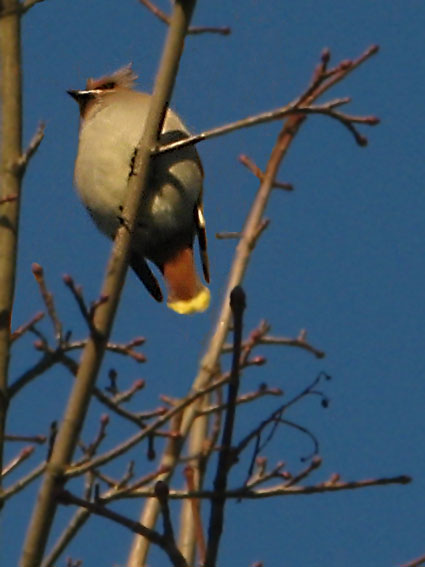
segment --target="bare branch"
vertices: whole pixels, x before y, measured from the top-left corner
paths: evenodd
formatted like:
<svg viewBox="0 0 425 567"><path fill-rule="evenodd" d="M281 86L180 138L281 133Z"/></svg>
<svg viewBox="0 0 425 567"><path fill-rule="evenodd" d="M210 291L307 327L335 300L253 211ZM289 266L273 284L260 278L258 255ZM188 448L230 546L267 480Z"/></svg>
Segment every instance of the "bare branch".
<svg viewBox="0 0 425 567"><path fill-rule="evenodd" d="M45 123L40 123L36 131L27 148L17 161L16 166L21 176L25 173L27 167L31 159L34 155L38 149L44 137L45 127ZM44 0L37 0L42 1Z"/></svg>
<svg viewBox="0 0 425 567"><path fill-rule="evenodd" d="M38 312L28 322L22 325L12 332L11 337L11 341L13 342L19 338L23 335L29 330L33 329L34 325L40 321L44 316L44 312Z"/></svg>
<svg viewBox="0 0 425 567"><path fill-rule="evenodd" d="M411 477L404 475L378 478L374 479L367 479L356 481L331 481L313 485L301 486L285 486L285 484L281 484L257 490L250 490L245 486L235 489L227 490L224 495L226 499L234 499L238 500L243 499L256 499L269 498L281 496L292 496L350 490L354 490L377 486L398 485L404 485L408 484L412 481ZM213 500L216 496L216 492L209 490L201 490L193 492L174 490L170 490L169 498L177 500L191 498L209 499ZM138 497L153 497L153 491L151 490L137 492ZM137 497L129 494L130 497Z"/></svg>
<svg viewBox="0 0 425 567"><path fill-rule="evenodd" d="M9 404L8 391L8 380L11 342L10 337L10 327L15 288L16 263L18 244L21 185L22 177L13 165L18 160L22 150L22 91L21 68L21 35L19 6L19 0L2 0L0 8L0 90L1 112L0 157L1 185L0 196L2 200L0 230L0 471L3 467L3 443L6 419Z"/></svg>
<svg viewBox="0 0 425 567"><path fill-rule="evenodd" d="M1 198L0 199L0 205L6 203L17 201L18 197L17 195L6 195L5 197Z"/></svg>
<svg viewBox="0 0 425 567"><path fill-rule="evenodd" d="M217 239L237 239L241 238L241 233L239 232L220 232L215 235Z"/></svg>
<svg viewBox="0 0 425 567"><path fill-rule="evenodd" d="M261 386L257 391L244 394L240 396L236 400L236 405L240 405L258 400L259 398L270 395L271 396L281 396L283 392L278 388L271 388ZM228 409L228 404L227 403L223 404L219 404L208 406L203 409L199 410L198 415L209 415L217 412L221 412Z"/></svg>
<svg viewBox="0 0 425 567"><path fill-rule="evenodd" d="M5 440L11 442L9 441L16 442L30 442L38 444L44 444L48 438L44 435L20 435L6 434L5 436Z"/></svg>
<svg viewBox="0 0 425 567"><path fill-rule="evenodd" d="M46 464L45 462L39 464L36 468L31 471L12 485L4 490L1 496L0 501L2 500L5 501L13 496L19 492L36 479L44 472Z"/></svg>
<svg viewBox="0 0 425 567"><path fill-rule="evenodd" d="M24 1L21 5L22 12L25 14L28 11L37 4L46 1L44 0L24 0Z"/></svg>
<svg viewBox="0 0 425 567"><path fill-rule="evenodd" d="M90 512L84 508L79 508L74 514L66 527L60 535L54 544L53 547L43 561L40 567L52 567L58 563L56 563L59 557L79 531L86 523L90 516Z"/></svg>
<svg viewBox="0 0 425 567"><path fill-rule="evenodd" d="M100 503L87 501L78 497L67 491L62 490L58 495L58 499L62 504L69 505L75 505L84 508L93 514L107 518L146 538L152 543L157 545L166 552L171 562L174 567L188 567L186 562L181 554L176 548L172 548L167 538L161 535L156 531L148 528L143 525L107 508Z"/></svg>
<svg viewBox="0 0 425 567"><path fill-rule="evenodd" d="M30 457L34 450L34 446L29 446L22 449L19 454L15 457L7 464L3 468L1 472L1 477L4 478L8 474L17 468L19 465Z"/></svg>
<svg viewBox="0 0 425 567"><path fill-rule="evenodd" d="M370 117L350 116L334 111L333 107L345 103L347 99L339 99L328 102L321 105L303 104L304 100L296 99L297 100L284 106L236 121L223 126L217 127L175 142L162 146L158 146L153 149L153 154L159 154L171 151L230 133L243 128L249 128L257 125L279 120L291 116L299 115L303 116L309 114L322 114L338 120L346 127L353 122L360 123L370 126L378 125L379 119L375 117ZM353 125L350 129L353 134L355 129ZM366 144L360 143L357 137L355 137L360 146Z"/></svg>
<svg viewBox="0 0 425 567"><path fill-rule="evenodd" d="M325 352L316 348L307 341L307 331L302 328L297 338L283 337L277 337L269 335L263 335L256 340L256 344L260 345L273 345L292 346L306 350L314 354L319 359L325 357ZM223 347L223 353L228 353L232 352L232 344L225 344ZM244 347L245 343L243 343Z"/></svg>
<svg viewBox="0 0 425 567"><path fill-rule="evenodd" d="M418 567L425 564L425 555L423 555L407 563L400 565L400 567Z"/></svg>
<svg viewBox="0 0 425 567"><path fill-rule="evenodd" d="M62 343L62 325L57 314L52 293L48 291L44 277L44 271L41 265L33 263L32 267L32 271L40 290L41 295L44 302L46 306L48 314L52 322L55 334L55 337L58 343Z"/></svg>
<svg viewBox="0 0 425 567"><path fill-rule="evenodd" d="M245 294L241 286L236 286L230 294L230 306L233 314L234 334L232 368L228 388L227 408L224 422L221 446L217 466L216 475L214 481L214 491L216 495L211 504L211 508L208 532L208 540L205 561L205 567L215 567L217 559L219 545L223 527L225 496L229 471L234 463L234 456L232 448L232 440L239 383L239 369L241 353L243 315L246 305Z"/></svg>
<svg viewBox="0 0 425 567"><path fill-rule="evenodd" d="M206 545L202 523L202 518L200 508L200 501L196 497L190 500L195 532L199 555L200 563L202 565L204 564L206 555ZM190 492L195 490L194 473L193 467L189 466L185 466L184 473L189 493Z"/></svg>
<svg viewBox="0 0 425 567"><path fill-rule="evenodd" d="M239 162L243 165L261 181L264 179L264 172L247 156L242 153L239 157ZM288 191L293 191L293 185L289 183L285 183L276 181L274 181L273 186L275 188L282 189Z"/></svg>
<svg viewBox="0 0 425 567"><path fill-rule="evenodd" d="M224 35L229 35L231 31L230 27L203 27L189 27L187 33L194 35L204 33L214 33ZM138 0L142 4L154 15L162 22L169 26L170 23L170 18L164 11L157 7L154 3L149 0Z"/></svg>
<svg viewBox="0 0 425 567"><path fill-rule="evenodd" d="M240 240L236 249L229 276L222 306L218 316L216 325L205 354L202 359L193 386L194 390L203 390L219 372L219 360L224 342L228 333L231 319L231 314L228 300L231 290L242 282L252 254L252 246L269 199L278 170L292 142L306 118L306 115L295 114L289 116L279 134L267 165L264 177L247 218ZM375 47L369 49L356 60L339 66L332 77L322 59L320 81L315 78L316 72L306 90L296 102L278 110L278 112L290 114L295 104L299 107L310 105L328 88L343 78L376 51ZM211 137L243 127L270 120L270 113L265 113L259 117L253 117L207 132ZM181 421L180 434L182 440L188 435L199 408L197 402L187 406ZM148 546L142 542L138 545L137 554L130 555L130 565L145 564ZM152 523L158 514L157 502L151 499L146 504L142 516ZM171 467L169 478L179 460L180 449L171 457L167 454L161 462ZM206 133L184 140L183 145L196 143L206 138ZM169 151L177 146L173 145L165 148L155 148L155 152Z"/></svg>
<svg viewBox="0 0 425 567"><path fill-rule="evenodd" d="M8 390L9 396L12 397L16 395L21 389L33 380L46 372L46 371L57 363L61 361L62 356L61 351L57 350L53 352L50 351L45 353L41 359L32 367L19 376L10 386Z"/></svg>
<svg viewBox="0 0 425 567"><path fill-rule="evenodd" d="M79 476L93 468L96 468L126 452L156 431L160 427L176 416L179 416L185 408L192 406L196 400L203 397L210 392L220 387L228 382L228 376L213 383L201 390L196 391L185 398L178 404L162 415L154 422L141 431L137 433L129 439L103 454L96 457L90 461L81 465L69 468L65 471L64 476L69 477Z"/></svg>

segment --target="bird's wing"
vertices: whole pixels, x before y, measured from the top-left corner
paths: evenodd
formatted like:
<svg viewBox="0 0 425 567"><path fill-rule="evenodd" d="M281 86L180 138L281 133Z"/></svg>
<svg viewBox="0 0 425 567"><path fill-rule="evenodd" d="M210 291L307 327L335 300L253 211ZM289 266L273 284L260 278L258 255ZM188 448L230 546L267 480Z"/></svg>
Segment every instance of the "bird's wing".
<svg viewBox="0 0 425 567"><path fill-rule="evenodd" d="M210 279L209 268L209 262L207 248L207 242L205 220L203 213L203 209L201 200L195 206L194 212L195 222L198 238L200 250L201 262L202 264L204 277L206 282L209 283Z"/></svg>
<svg viewBox="0 0 425 567"><path fill-rule="evenodd" d="M130 258L130 265L136 274L143 283L148 291L157 302L162 302L163 296L161 289L156 278L149 267L145 259L137 253L133 251Z"/></svg>

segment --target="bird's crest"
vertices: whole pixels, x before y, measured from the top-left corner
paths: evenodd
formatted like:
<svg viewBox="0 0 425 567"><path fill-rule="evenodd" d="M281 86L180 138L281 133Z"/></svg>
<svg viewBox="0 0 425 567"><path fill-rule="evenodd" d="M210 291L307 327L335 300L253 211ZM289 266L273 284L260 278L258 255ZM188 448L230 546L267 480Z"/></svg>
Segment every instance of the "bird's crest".
<svg viewBox="0 0 425 567"><path fill-rule="evenodd" d="M87 80L87 84L86 86L87 90L110 90L118 87L131 89L134 86L137 76L132 69L132 64L130 63L125 66L110 74L97 79L91 78Z"/></svg>

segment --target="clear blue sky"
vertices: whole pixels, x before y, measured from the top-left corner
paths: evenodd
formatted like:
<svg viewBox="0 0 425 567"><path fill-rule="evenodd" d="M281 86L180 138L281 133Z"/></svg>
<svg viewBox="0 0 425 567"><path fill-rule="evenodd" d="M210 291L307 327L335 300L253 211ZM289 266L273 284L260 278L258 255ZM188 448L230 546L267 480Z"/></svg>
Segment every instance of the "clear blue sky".
<svg viewBox="0 0 425 567"><path fill-rule="evenodd" d="M357 56L373 42L381 45L381 52L328 95L353 97L349 112L380 115L383 124L367 131L370 146L360 149L341 125L322 117L312 117L293 145L279 177L296 185L293 194L275 192L266 215L272 220L254 255L245 283L248 301L247 330L266 317L275 334L293 336L306 327L311 342L328 353L323 361L296 350L258 349L269 358L266 367L247 370L242 388L248 392L263 382L283 388L289 397L307 385L321 369L335 378L324 386L332 405L325 411L313 397L287 415L318 435L324 466L309 479L318 483L337 471L346 480L407 474L415 479L411 485L372 488L362 491L229 504L220 567L247 566L260 559L268 566L389 567L424 553L425 492L424 419L425 328L424 273L425 212L423 143L424 121L424 2L408 2L327 0L199 2L193 21L199 25L231 25L231 36L204 35L188 38L172 104L195 132L287 103L306 86L323 46L331 49L334 61ZM46 137L25 178L14 327L43 307L29 267L33 261L43 265L65 326L73 328L75 337L84 337L84 326L60 276L68 272L83 286L87 299L97 297L111 244L94 229L71 184L78 132L77 107L64 91L84 86L87 76L98 76L132 61L142 90L151 90L166 28L134 0L46 1L26 15L23 28L25 138L28 142L40 119L47 121ZM258 183L236 160L244 152L263 167L279 127L275 124L239 132L204 144L199 148L206 172L205 199L212 277L212 308L203 316L182 318L151 300L134 276L129 273L113 335L120 342L141 334L149 339L143 350L149 361L142 366L108 357L99 382L103 386L109 366L119 367L122 386L141 376L149 383L133 408L156 407L159 393L184 396L192 380L218 310L234 248L234 241L215 241L214 234L221 230L239 230ZM62 413L71 378L58 367L20 395L9 419L9 431L17 433L44 432ZM124 565L131 535L103 520L92 520L86 533L76 539L68 553L90 565ZM34 487L25 491L5 510L2 529L4 565L15 565L35 495ZM289 429L283 430L269 452L270 463L283 459L293 472L302 466L299 459L311 449L308 439ZM28 340L17 347L12 363L13 377L37 360ZM237 439L253 425L252 410L244 410L237 425ZM134 429L113 418L110 444ZM258 405L254 416L266 415L280 400L272 399ZM138 505L132 502L123 509L137 518ZM152 465L140 458L138 471L140 475ZM103 409L93 403L92 426ZM42 448L29 461L34 466L44 453ZM165 565L165 559L157 554L151 565Z"/></svg>

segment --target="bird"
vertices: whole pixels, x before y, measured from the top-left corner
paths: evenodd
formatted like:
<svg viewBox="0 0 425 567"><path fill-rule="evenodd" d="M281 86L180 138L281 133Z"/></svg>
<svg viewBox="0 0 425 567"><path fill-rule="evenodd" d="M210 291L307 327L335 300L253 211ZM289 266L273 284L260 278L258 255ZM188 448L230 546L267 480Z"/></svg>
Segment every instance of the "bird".
<svg viewBox="0 0 425 567"><path fill-rule="evenodd" d="M210 291L201 281L196 270L193 249L195 235L198 239L205 283L210 282L205 222L203 210L203 166L193 144L185 147L152 157L149 191L145 191L132 238L129 265L156 301L163 301L162 290L147 261L152 262L163 275L167 290L167 307L180 314L189 314L206 311L210 302ZM98 79L88 78L85 90L67 90L68 94L78 103L80 114L79 140L74 172L74 182L81 200L100 231L112 239L125 220L122 215L129 179L133 172L137 145L141 137L149 109L151 95L134 89L137 77L130 64ZM158 144L165 145L189 137L190 133L180 117L168 107Z"/></svg>

